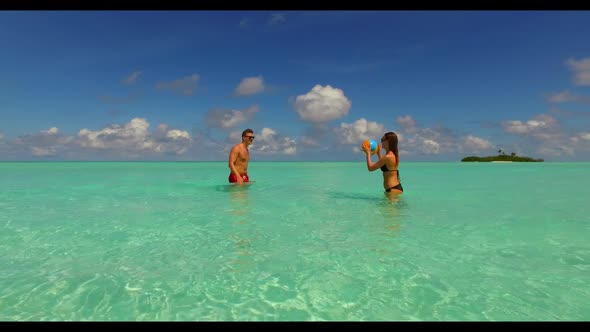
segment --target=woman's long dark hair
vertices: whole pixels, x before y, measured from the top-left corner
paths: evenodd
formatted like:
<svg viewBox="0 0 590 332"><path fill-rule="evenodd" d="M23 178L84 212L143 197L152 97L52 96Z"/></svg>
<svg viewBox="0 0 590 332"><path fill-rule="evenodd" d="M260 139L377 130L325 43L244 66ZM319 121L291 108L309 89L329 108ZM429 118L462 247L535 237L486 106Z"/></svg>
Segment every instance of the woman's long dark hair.
<svg viewBox="0 0 590 332"><path fill-rule="evenodd" d="M396 168L399 164L399 160L398 143L398 136L393 132L389 132L385 133L382 139L382 141L387 141L389 150L393 152L396 158Z"/></svg>

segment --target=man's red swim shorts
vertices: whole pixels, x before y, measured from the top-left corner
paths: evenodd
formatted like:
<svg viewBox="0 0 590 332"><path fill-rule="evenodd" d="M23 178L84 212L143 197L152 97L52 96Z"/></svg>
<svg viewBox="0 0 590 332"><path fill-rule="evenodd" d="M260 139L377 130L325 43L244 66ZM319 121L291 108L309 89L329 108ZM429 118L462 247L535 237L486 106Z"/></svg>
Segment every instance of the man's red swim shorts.
<svg viewBox="0 0 590 332"><path fill-rule="evenodd" d="M229 177L228 179L230 183L236 183L237 181L237 179L234 173L230 173ZM242 178L244 181L245 182L249 182L249 178L247 174L241 174Z"/></svg>

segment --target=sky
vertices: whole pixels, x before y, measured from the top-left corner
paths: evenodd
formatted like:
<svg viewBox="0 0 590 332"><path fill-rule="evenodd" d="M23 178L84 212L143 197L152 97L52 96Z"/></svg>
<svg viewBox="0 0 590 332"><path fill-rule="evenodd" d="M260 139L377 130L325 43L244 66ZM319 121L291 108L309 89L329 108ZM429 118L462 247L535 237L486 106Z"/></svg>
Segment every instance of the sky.
<svg viewBox="0 0 590 332"><path fill-rule="evenodd" d="M552 161L590 161L590 21L589 11L54 11L1 11L0 22L0 161L27 160L77 160L224 161L245 128L253 128L256 139L250 148L252 161L356 161L364 158L359 148L365 139L378 139L389 130L399 134L400 161L458 161L467 155L489 156L501 151Z"/></svg>

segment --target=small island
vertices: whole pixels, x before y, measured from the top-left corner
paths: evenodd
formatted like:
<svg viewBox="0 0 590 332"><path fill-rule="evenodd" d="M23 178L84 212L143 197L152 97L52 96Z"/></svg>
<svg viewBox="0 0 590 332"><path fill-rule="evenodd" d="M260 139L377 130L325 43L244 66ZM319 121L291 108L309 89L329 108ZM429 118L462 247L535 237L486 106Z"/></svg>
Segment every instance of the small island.
<svg viewBox="0 0 590 332"><path fill-rule="evenodd" d="M490 156L484 157L470 156L466 157L461 160L463 162L543 162L543 159L533 159L535 158L517 156L514 152L507 156L502 150L499 150L497 156Z"/></svg>

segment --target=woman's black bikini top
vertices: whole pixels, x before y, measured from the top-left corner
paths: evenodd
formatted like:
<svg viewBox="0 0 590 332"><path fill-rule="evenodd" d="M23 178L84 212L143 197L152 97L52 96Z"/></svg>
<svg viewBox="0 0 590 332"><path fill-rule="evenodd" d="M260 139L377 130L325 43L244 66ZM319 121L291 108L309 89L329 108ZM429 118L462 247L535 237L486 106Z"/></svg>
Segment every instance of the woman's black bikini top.
<svg viewBox="0 0 590 332"><path fill-rule="evenodd" d="M383 165L380 169L383 171L381 172L386 172L391 171L393 170L389 170L387 167L387 165ZM394 170L392 171L396 171L398 176L398 181L399 179L399 170Z"/></svg>

